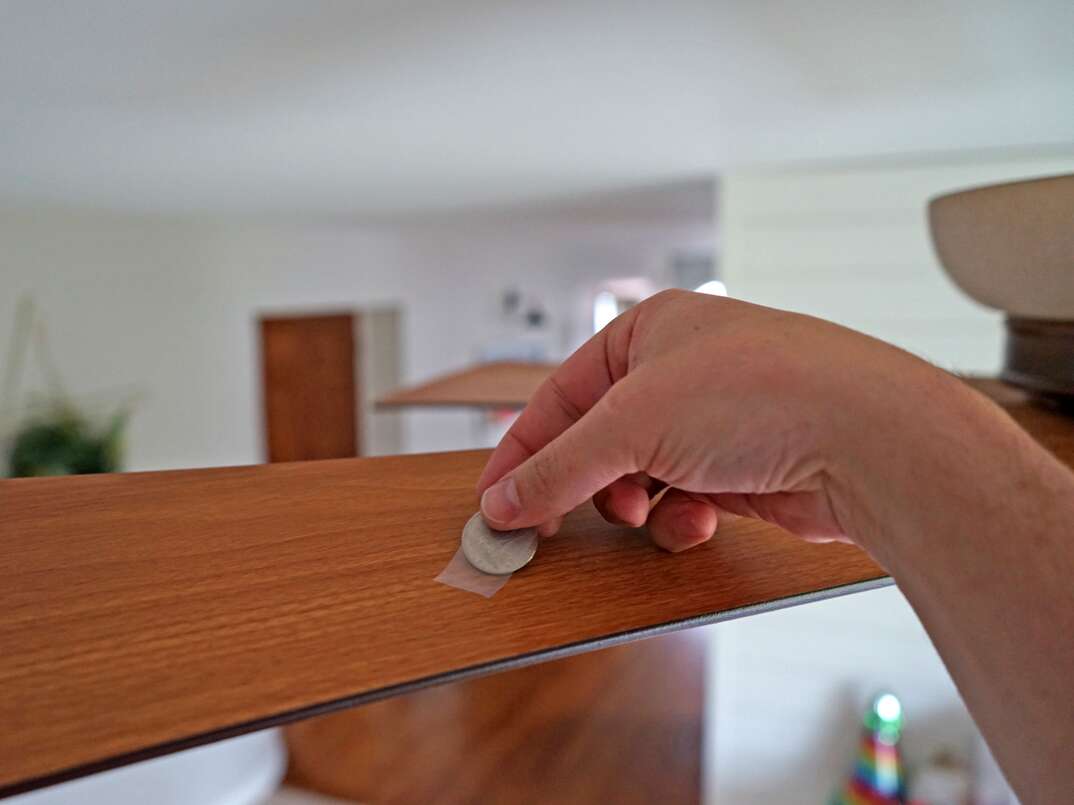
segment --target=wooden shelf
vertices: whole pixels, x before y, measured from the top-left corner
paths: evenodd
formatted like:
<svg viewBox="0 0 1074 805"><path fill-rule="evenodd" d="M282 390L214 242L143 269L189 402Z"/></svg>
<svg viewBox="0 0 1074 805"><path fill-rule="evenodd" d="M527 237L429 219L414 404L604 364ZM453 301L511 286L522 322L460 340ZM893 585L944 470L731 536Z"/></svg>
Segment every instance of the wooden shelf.
<svg viewBox="0 0 1074 805"><path fill-rule="evenodd" d="M389 408L411 406L442 407L523 408L534 392L552 371L554 365L541 363L493 362L478 365L459 371L443 375L422 384L398 390L378 400L376 404L380 408Z"/></svg>
<svg viewBox="0 0 1074 805"><path fill-rule="evenodd" d="M296 723L286 728L289 757L287 784L349 802L382 805L454 805L532 803L583 805L605 802L617 805L698 805L702 800L702 766L708 634L701 630L687 630L531 666L430 688Z"/></svg>
<svg viewBox="0 0 1074 805"><path fill-rule="evenodd" d="M672 630L884 585L883 571L852 546L807 544L765 524L743 519L726 523L711 543L677 556L653 548L643 531L607 525L589 505L570 515L560 535L544 541L535 560L489 600L432 581L456 551L461 527L477 506L473 485L488 453L474 452L340 460L251 467L0 481L0 647L0 794L8 794L236 734L442 682L526 664ZM1015 399L1007 407L1031 432L1068 462L1074 460L1074 423Z"/></svg>

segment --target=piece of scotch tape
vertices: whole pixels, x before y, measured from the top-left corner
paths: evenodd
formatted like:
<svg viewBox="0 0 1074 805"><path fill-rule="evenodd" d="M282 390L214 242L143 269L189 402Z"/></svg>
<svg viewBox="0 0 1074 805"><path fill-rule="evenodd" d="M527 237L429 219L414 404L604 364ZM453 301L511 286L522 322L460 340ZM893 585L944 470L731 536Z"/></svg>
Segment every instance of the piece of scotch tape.
<svg viewBox="0 0 1074 805"><path fill-rule="evenodd" d="M513 574L494 575L476 569L465 556L460 546L448 564L435 579L437 582L469 592L475 593L489 599L504 586Z"/></svg>

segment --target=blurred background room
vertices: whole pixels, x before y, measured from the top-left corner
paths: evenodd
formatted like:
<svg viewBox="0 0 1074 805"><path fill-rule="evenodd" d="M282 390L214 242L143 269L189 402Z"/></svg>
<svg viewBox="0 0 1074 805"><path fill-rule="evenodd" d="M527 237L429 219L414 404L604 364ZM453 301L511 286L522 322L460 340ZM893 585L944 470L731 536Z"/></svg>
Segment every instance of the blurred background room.
<svg viewBox="0 0 1074 805"><path fill-rule="evenodd" d="M9 0L0 4L0 430L4 474L153 470L493 446L542 375L617 313L665 287L699 289L825 317L893 342L957 372L995 375L1002 355L1002 316L966 298L943 273L929 243L925 204L944 190L1074 170L1074 6L1069 0L910 2L494 2L490 0L190 0L183 2ZM895 718L908 787L922 805L1013 804L936 652L898 589L888 588L695 630L431 690L189 751L14 798L17 803L220 805L351 802L640 802L766 805L827 802L855 767L864 715Z"/></svg>

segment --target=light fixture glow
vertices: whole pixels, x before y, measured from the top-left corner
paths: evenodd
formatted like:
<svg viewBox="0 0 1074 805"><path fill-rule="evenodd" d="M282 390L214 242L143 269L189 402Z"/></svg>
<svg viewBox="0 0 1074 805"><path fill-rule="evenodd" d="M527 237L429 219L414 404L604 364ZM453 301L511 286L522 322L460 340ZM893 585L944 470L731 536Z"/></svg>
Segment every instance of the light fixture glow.
<svg viewBox="0 0 1074 805"><path fill-rule="evenodd" d="M593 303L593 322L594 332L599 332L618 315L618 303L615 295L609 291L601 291L596 296Z"/></svg>
<svg viewBox="0 0 1074 805"><path fill-rule="evenodd" d="M726 286L722 281L716 280L710 280L697 287L694 291L701 293L720 296L727 296L727 290Z"/></svg>
<svg viewBox="0 0 1074 805"><path fill-rule="evenodd" d="M890 693L881 695L875 702L875 710L878 716L883 720L889 722L894 722L899 720L901 716L901 705L898 699Z"/></svg>

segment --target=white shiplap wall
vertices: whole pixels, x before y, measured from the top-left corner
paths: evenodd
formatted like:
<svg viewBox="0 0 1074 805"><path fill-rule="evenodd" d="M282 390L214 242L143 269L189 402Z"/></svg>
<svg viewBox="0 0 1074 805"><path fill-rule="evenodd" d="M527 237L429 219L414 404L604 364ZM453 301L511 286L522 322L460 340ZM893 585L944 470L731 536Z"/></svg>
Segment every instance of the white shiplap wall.
<svg viewBox="0 0 1074 805"><path fill-rule="evenodd" d="M929 197L954 189L1005 180L1074 171L1073 148L854 163L804 169L765 169L728 175L721 185L722 276L732 296L827 318L900 345L944 367L963 371L995 372L1002 350L1001 316L968 300L947 279L932 253L925 212ZM893 588L714 626L706 757L706 801L723 805L766 805L825 802L853 759L859 711L873 690L889 685L904 697L909 727L904 747L911 764L920 761L939 745L967 746L973 727L951 682L906 601Z"/></svg>
<svg viewBox="0 0 1074 805"><path fill-rule="evenodd" d="M1002 345L1000 315L969 300L947 278L934 257L927 227L926 209L929 198L956 189L1012 179L1074 171L1074 149L974 157L960 155L874 164L856 163L803 170L745 172L728 176L721 185L722 276L734 297L821 316L890 341L950 368L969 371L996 371Z"/></svg>

